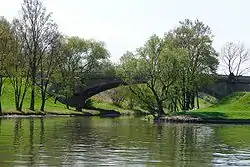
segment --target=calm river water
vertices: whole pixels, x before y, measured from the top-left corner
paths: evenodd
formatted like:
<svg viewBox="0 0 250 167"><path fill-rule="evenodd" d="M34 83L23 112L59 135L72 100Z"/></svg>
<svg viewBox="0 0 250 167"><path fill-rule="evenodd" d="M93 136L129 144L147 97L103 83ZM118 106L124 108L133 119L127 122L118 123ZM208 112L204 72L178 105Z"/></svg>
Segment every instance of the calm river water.
<svg viewBox="0 0 250 167"><path fill-rule="evenodd" d="M129 118L125 117L117 118L104 118L63 117L55 118L32 118L0 119L0 167L19 166L140 166L169 166L173 167L186 166L250 166L250 125L223 125L201 124L165 124L159 125L147 122L137 118Z"/></svg>

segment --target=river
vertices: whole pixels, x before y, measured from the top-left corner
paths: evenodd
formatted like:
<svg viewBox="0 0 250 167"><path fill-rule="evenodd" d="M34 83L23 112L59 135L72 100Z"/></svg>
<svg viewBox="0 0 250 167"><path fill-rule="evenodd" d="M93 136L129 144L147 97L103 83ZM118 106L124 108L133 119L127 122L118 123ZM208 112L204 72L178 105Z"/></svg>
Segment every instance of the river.
<svg viewBox="0 0 250 167"><path fill-rule="evenodd" d="M155 124L136 118L122 117L118 118L80 117L54 117L49 118L28 118L0 119L0 167L19 166L140 166L170 166L172 167L187 166L250 166L250 125L244 125L187 124Z"/></svg>

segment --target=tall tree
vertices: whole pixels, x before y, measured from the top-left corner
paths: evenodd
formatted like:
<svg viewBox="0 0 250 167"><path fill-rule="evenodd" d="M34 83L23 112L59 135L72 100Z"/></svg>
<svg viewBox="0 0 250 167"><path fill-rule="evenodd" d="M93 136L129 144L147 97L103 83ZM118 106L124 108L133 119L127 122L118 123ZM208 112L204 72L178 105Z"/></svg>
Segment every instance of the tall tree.
<svg viewBox="0 0 250 167"><path fill-rule="evenodd" d="M5 69L7 66L7 61L9 55L10 57L10 52L12 48L11 44L12 36L12 35L10 31L10 24L4 17L0 17L0 115L2 112L2 91L4 79L5 74L6 76Z"/></svg>
<svg viewBox="0 0 250 167"><path fill-rule="evenodd" d="M40 111L44 111L45 109L46 97L49 84L51 84L54 74L56 73L59 67L63 60L62 57L62 43L61 45L62 38L58 32L56 26L54 26L54 30L52 26L47 32L49 35L50 33L50 38L46 41L44 41L44 45L47 41L47 47L43 54L41 54L41 61L39 65L40 81L39 85L41 90L41 102Z"/></svg>
<svg viewBox="0 0 250 167"><path fill-rule="evenodd" d="M5 68L6 73L9 79L14 91L14 97L16 110L21 111L22 111L23 103L25 97L28 89L30 76L29 59L27 52L28 52L28 48L23 36L22 31L19 20L14 20L11 26L11 32L12 36L11 41L10 47L11 45L11 49L9 53L7 61L7 65Z"/></svg>
<svg viewBox="0 0 250 167"><path fill-rule="evenodd" d="M218 55L212 45L213 40L213 36L210 27L206 25L202 22L198 20L192 21L188 19L180 22L180 26L171 31L164 36L172 42L174 47L186 49L187 53L186 66L182 70L182 82L180 83L182 86L182 97L181 104L183 110L188 110L194 108L194 98L198 91L201 86L209 82L210 78L208 74L215 74L218 64L218 58L217 60Z"/></svg>
<svg viewBox="0 0 250 167"><path fill-rule="evenodd" d="M164 110L165 102L169 100L169 91L171 88L177 81L180 74L181 64L182 59L181 55L186 53L182 50L173 48L164 40L153 34L143 47L139 48L135 54L129 52L121 58L122 62L121 75L127 83L132 84L138 82L137 80L141 80L141 82L145 82L145 84L137 85L131 85L130 89L147 107L153 116L157 117L164 115Z"/></svg>
<svg viewBox="0 0 250 167"><path fill-rule="evenodd" d="M247 64L250 58L250 56L249 52L244 46L242 43L236 43L228 42L223 46L222 51L220 56L221 64L223 68L224 73L227 75L234 74L232 75L238 76L243 74L249 71L250 68L249 67Z"/></svg>
<svg viewBox="0 0 250 167"><path fill-rule="evenodd" d="M23 2L22 7L20 12L20 16L18 19L21 35L22 35L28 50L27 51L29 66L30 70L31 84L31 91L30 110L34 110L35 102L35 90L37 82L37 78L40 62L41 64L41 59L46 53L46 51L50 45L48 44L52 34L51 30L54 30L56 25L55 25L51 19L51 13L48 14L45 7L43 5L41 0L23 0Z"/></svg>
<svg viewBox="0 0 250 167"><path fill-rule="evenodd" d="M103 43L92 40L88 40L82 39L78 37L66 37L62 47L63 55L63 62L60 66L60 75L57 77L59 78L57 84L58 90L60 95L63 95L66 101L75 93L84 86L85 79L86 79L92 76L101 69L102 64L106 65L105 61L109 58L109 54Z"/></svg>

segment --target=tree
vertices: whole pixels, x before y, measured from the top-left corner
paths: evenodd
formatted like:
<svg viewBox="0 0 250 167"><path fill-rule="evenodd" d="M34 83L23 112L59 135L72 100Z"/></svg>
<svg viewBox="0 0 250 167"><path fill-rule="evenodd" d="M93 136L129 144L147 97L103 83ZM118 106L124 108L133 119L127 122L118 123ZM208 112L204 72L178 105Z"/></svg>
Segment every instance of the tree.
<svg viewBox="0 0 250 167"><path fill-rule="evenodd" d="M78 92L84 85L85 79L87 79L94 76L96 71L98 72L101 68L102 62L104 62L109 58L109 54L105 47L103 43L92 40L88 40L82 39L78 37L66 37L62 47L63 49L63 62L60 66L60 70L58 78L57 86L59 91L58 94L63 95L66 100L67 107L69 107L67 102L73 94ZM76 109L81 110L80 107Z"/></svg>
<svg viewBox="0 0 250 167"><path fill-rule="evenodd" d="M41 89L41 102L40 111L44 111L45 107L46 99L47 92L49 84L51 84L53 77L59 67L62 62L62 58L61 43L62 38L58 32L57 33L57 28L58 27L54 26L54 29L50 29L47 33L50 34L50 38L48 38L47 43L48 46L45 48L47 48L44 52L43 56L39 59L41 59L41 61L39 65L40 69L39 74L40 72L40 83L39 85ZM45 40L44 43L46 42Z"/></svg>
<svg viewBox="0 0 250 167"><path fill-rule="evenodd" d="M220 58L224 73L229 76L231 74L238 76L243 74L249 71L249 68L246 63L247 63L250 58L250 55L247 49L245 49L244 45L240 43L237 44L237 43L228 42L223 46Z"/></svg>
<svg viewBox="0 0 250 167"><path fill-rule="evenodd" d="M182 69L181 75L182 79L180 83L181 86L182 98L180 102L182 106L182 110L188 110L194 108L194 102L195 94L197 95L200 87L210 82L211 74L215 74L218 64L218 58L217 60L218 55L212 45L213 37L210 27L206 25L202 22L198 20L194 21L187 19L180 22L180 26L179 26L166 34L165 38L172 42L173 47L185 49L187 53L185 66Z"/></svg>
<svg viewBox="0 0 250 167"><path fill-rule="evenodd" d="M30 72L29 64L28 62L29 58L27 54L28 50L27 45L26 45L20 24L18 20L14 20L11 26L11 31L12 37L10 41L11 50L10 51L8 55L7 64L5 68L6 73L13 87L14 91L15 106L17 111L22 111L23 102L27 92L29 84Z"/></svg>
<svg viewBox="0 0 250 167"><path fill-rule="evenodd" d="M143 47L139 48L135 54L128 52L121 58L121 65L122 67L120 73L126 82L130 84L130 90L146 105L148 109L154 117L160 116L164 115L164 108L165 102L169 100L169 91L171 88L177 81L180 74L180 68L182 61L182 56L186 52L183 50L174 48L169 45L168 41L160 38L153 34ZM138 80L146 83L140 85L132 84L138 82Z"/></svg>
<svg viewBox="0 0 250 167"><path fill-rule="evenodd" d="M56 26L51 19L51 13L47 14L46 9L40 0L23 0L22 7L20 13L20 17L18 20L18 24L19 28L18 28L27 48L28 64L29 64L31 81L31 91L30 110L34 110L35 102L35 90L37 82L37 77L40 63L42 58L46 53L47 50L50 45L51 35L52 37Z"/></svg>
<svg viewBox="0 0 250 167"><path fill-rule="evenodd" d="M82 53L79 66L80 67L80 71L79 76L81 79L86 78L108 74L110 71L112 74L113 70L112 65L109 60L109 57L110 55L108 51L105 47L105 45L103 42L99 42L94 40L85 40L85 41L87 48L84 49L87 49L83 52Z"/></svg>
<svg viewBox="0 0 250 167"><path fill-rule="evenodd" d="M4 82L4 78L6 74L5 71L7 64L7 60L10 52L12 48L11 45L12 35L10 31L10 24L4 17L0 17L0 115L2 112L2 105L1 101L3 84Z"/></svg>
<svg viewBox="0 0 250 167"><path fill-rule="evenodd" d="M109 97L111 98L113 104L117 106L121 107L123 102L125 101L127 92L126 91L128 90L123 87L117 87L119 88L112 89L107 92Z"/></svg>

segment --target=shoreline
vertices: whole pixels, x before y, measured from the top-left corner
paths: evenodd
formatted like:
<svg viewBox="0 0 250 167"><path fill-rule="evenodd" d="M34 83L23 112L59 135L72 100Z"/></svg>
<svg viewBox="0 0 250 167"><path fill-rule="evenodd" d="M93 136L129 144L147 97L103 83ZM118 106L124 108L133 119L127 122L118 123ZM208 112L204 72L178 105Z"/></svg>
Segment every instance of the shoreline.
<svg viewBox="0 0 250 167"><path fill-rule="evenodd" d="M183 124L181 123L196 124L250 124L250 119L234 119L214 118L205 118L193 117L184 115L181 116L170 116L162 117L154 119L154 123L178 123ZM40 118L59 117L92 117L94 116L111 118L123 116L127 115L121 114L107 113L103 114L99 114L81 113L78 114L74 113L65 114L51 113L5 113L0 115L0 119L3 118Z"/></svg>
<svg viewBox="0 0 250 167"><path fill-rule="evenodd" d="M38 111L19 112L20 111L5 112L0 114L0 118L32 118L49 117L55 117L59 116L72 117L90 117L94 116L105 117L115 117L131 115L133 113L121 113L117 111L113 110L96 109L96 108L94 109L85 109L85 111L81 112L74 111L66 113L55 112L51 111L44 112Z"/></svg>
<svg viewBox="0 0 250 167"><path fill-rule="evenodd" d="M63 116L67 117L76 116L87 116L87 114L83 113L76 114L68 113L70 114L65 114L61 113L63 114L51 113L3 113L5 114L0 114L0 118L33 118L48 117L52 117Z"/></svg>
<svg viewBox="0 0 250 167"><path fill-rule="evenodd" d="M108 117L113 118L111 117L127 116L125 115L120 115L108 114L102 115L98 114L94 115L90 114L52 114L48 113L50 114L4 114L0 115L0 119L3 118L35 118L52 117L92 117L96 116L101 117Z"/></svg>
<svg viewBox="0 0 250 167"><path fill-rule="evenodd" d="M187 115L183 116L168 116L154 119L154 122L157 123L187 123L204 124L250 124L250 119L233 119L215 118L204 118L185 116Z"/></svg>

